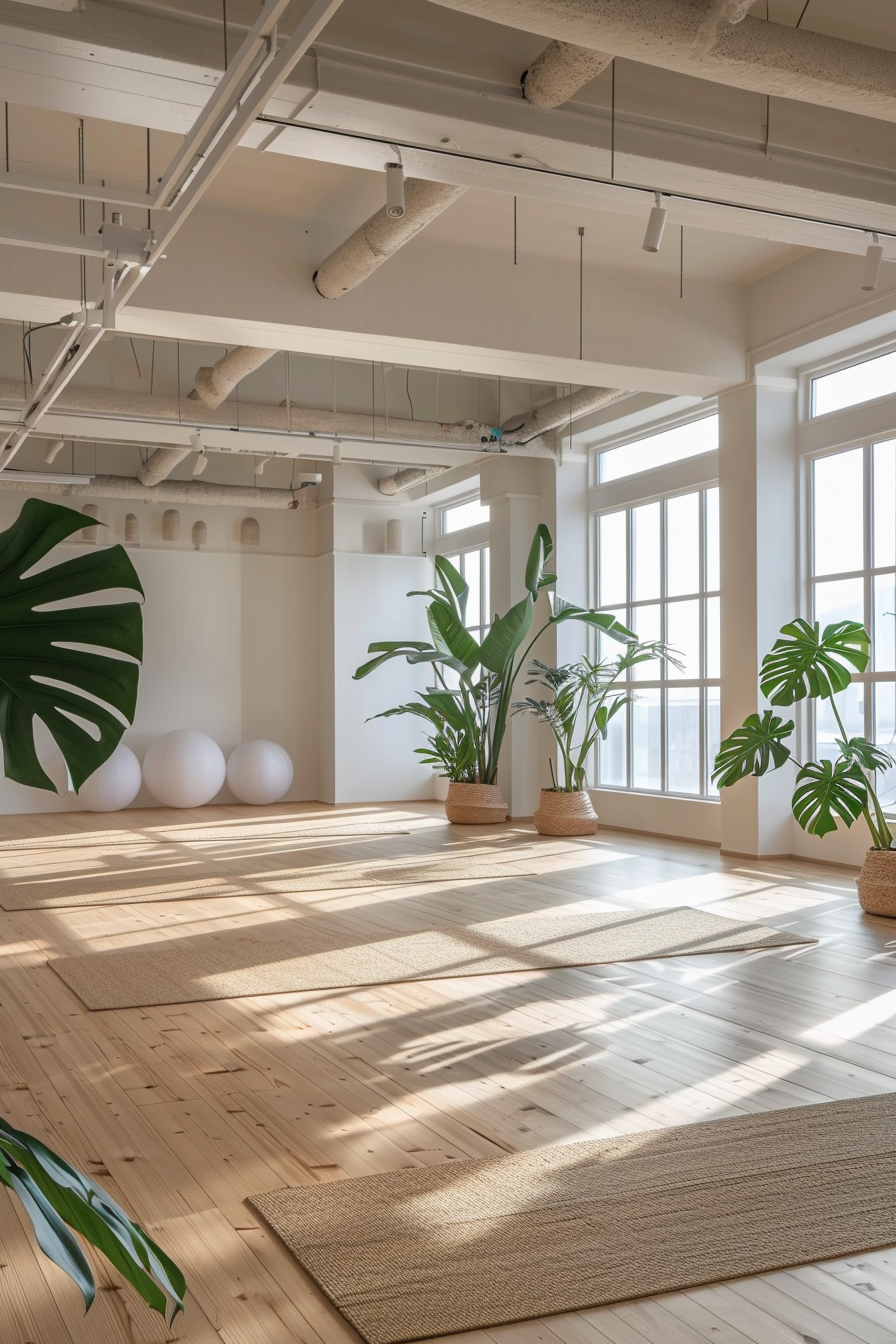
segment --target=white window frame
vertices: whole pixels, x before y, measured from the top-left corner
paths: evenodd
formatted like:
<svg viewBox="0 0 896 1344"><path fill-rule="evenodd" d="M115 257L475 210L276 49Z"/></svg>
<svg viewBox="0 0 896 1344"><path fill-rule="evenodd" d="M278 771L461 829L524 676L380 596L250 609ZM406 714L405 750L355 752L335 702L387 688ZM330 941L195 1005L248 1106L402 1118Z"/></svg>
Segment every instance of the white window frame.
<svg viewBox="0 0 896 1344"><path fill-rule="evenodd" d="M668 416L658 421L640 425L617 435L610 436L588 445L589 457L589 487L592 491L624 486L633 481L647 481L658 472L664 472L682 465L705 461L711 458L717 459L717 451L681 458L674 462L606 482L600 482L600 455L605 452L637 443L668 430L675 429L719 414L718 405L716 399L708 399L698 406L690 408L674 416Z"/></svg>
<svg viewBox="0 0 896 1344"><path fill-rule="evenodd" d="M718 793L710 790L710 764L707 758L706 723L706 689L718 687L721 697L721 677L707 677L703 666L699 677L638 679L629 682L634 690L659 689L661 693L661 782L659 790L635 787L632 783L632 715L626 714L627 748L627 783L623 785L600 783L596 755L591 767L595 788L639 796L662 796L697 803L719 803ZM718 487L718 452L711 452L680 460L671 464L595 486L589 492L589 604L596 607L599 600L598 526L600 516L626 510L626 601L622 605L628 613L633 606L652 605L657 599L634 603L629 600L631 590L631 510L636 507ZM668 776L666 705L665 690L690 688L700 690L700 791L693 793L673 792L664 786ZM663 633L667 602L700 599L700 641L704 659L706 651L706 598L719 596L721 609L721 591L706 589L705 529L701 529L700 579L701 587L699 593L659 598ZM641 429L638 433L595 446L595 452L634 441L678 424L706 417L705 409L702 414L668 420ZM663 509L661 516L661 591L666 588L665 513Z"/></svg>
<svg viewBox="0 0 896 1344"><path fill-rule="evenodd" d="M457 530L449 533L444 530L444 513L449 510L454 509L473 502L481 502L480 491L476 490L441 502L436 506L437 520L436 530L437 553L441 553L442 549L441 543L450 541L450 539L489 527L489 522L480 523L467 528ZM451 549L458 550L457 546Z"/></svg>
<svg viewBox="0 0 896 1344"><path fill-rule="evenodd" d="M812 414L813 380L896 352L896 341L890 336L863 344L830 360L816 363L801 370L799 378L799 422L801 426L816 425L828 427L834 422L848 418L868 408L878 408L896 399L896 394L891 393L817 416Z"/></svg>
<svg viewBox="0 0 896 1344"><path fill-rule="evenodd" d="M490 538L490 522L482 523L450 533L442 532L442 511L480 498L479 491L466 493L438 504L438 522L434 544L434 555L451 556L464 555L474 551L489 551L489 564L484 566L480 560L480 612L481 624L475 627L469 626L480 642L491 623L490 577L491 573Z"/></svg>
<svg viewBox="0 0 896 1344"><path fill-rule="evenodd" d="M818 583L861 578L863 585L862 623L872 636L872 649L876 633L873 620L873 580L875 576L893 573L896 566L873 566L873 448L875 443L896 439L896 414L889 429L848 439L828 447L803 453L801 467L802 522L801 567L801 605L804 618L810 622L815 620L814 591ZM863 565L861 569L816 576L814 572L814 519L813 466L816 461L855 449L863 451ZM875 741L872 687L879 683L896 682L896 671L875 671L872 664L866 672L852 674L851 681L867 688L863 697L863 736ZM813 758L817 759L816 715L814 702L808 700L801 715ZM896 800L884 808L887 818L896 817ZM847 409L854 413L863 410L869 403Z"/></svg>

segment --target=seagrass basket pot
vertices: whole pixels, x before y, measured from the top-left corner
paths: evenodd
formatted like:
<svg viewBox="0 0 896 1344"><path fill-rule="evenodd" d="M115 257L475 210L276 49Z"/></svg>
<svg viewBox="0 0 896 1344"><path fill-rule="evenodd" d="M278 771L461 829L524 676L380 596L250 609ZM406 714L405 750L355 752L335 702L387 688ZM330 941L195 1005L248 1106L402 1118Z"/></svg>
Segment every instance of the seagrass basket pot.
<svg viewBox="0 0 896 1344"><path fill-rule="evenodd" d="M866 855L860 875L856 880L861 907L869 914L892 917L896 918L896 850L870 849Z"/></svg>
<svg viewBox="0 0 896 1344"><path fill-rule="evenodd" d="M506 821L508 808L499 786L450 781L445 806L446 815L449 821L456 824L476 825L500 823Z"/></svg>
<svg viewBox="0 0 896 1344"><path fill-rule="evenodd" d="M598 817L593 808L589 794L585 791L567 792L543 789L540 796L540 805L533 818L536 829L541 835L574 836L594 834L598 828Z"/></svg>

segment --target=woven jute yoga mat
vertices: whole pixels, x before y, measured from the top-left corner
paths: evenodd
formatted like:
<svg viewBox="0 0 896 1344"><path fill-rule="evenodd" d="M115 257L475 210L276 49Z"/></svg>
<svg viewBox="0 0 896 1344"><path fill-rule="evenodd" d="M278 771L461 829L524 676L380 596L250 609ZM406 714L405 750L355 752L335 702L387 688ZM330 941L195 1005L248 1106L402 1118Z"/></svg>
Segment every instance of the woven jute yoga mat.
<svg viewBox="0 0 896 1344"><path fill-rule="evenodd" d="M143 856L124 870L72 875L62 872L50 879L32 875L0 878L0 905L6 911L97 905L322 891L356 887L438 883L469 880L485 881L534 875L535 871L529 864L500 855L319 865L302 865L301 856L292 856L295 865L285 869L282 854L268 853L266 867L257 855L254 867L238 860L177 861L168 856L158 864Z"/></svg>
<svg viewBox="0 0 896 1344"><path fill-rule="evenodd" d="M121 1008L494 973L538 970L700 953L789 946L814 941L755 924L733 920L683 906L665 910L580 913L509 918L470 925L448 925L375 941L364 941L364 932L347 933L339 921L304 921L299 934L287 940L264 936L252 938L229 931L196 939L173 939L147 950L121 950L55 959L49 963L90 1009Z"/></svg>
<svg viewBox="0 0 896 1344"><path fill-rule="evenodd" d="M406 827L386 827L363 823L338 825L289 823L234 826L228 825L180 828L172 827L147 830L95 831L88 830L62 835L35 836L0 841L0 852L23 852L77 849L85 847L100 849L109 846L166 846L172 844L247 842L258 840L302 840L318 838L351 838L355 836L374 836L407 835L412 832Z"/></svg>
<svg viewBox="0 0 896 1344"><path fill-rule="evenodd" d="M854 1254L896 1242L896 1094L887 1094L731 1118L476 1161L438 1164L257 1195L249 1200L369 1344L385 1344L482 1329Z"/></svg>

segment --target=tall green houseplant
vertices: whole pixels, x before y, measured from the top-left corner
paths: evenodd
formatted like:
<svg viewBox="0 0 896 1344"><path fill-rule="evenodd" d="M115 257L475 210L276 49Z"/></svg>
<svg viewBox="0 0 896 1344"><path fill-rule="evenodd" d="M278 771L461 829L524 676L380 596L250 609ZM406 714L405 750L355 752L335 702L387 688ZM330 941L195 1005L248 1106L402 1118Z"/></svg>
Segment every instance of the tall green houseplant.
<svg viewBox="0 0 896 1344"><path fill-rule="evenodd" d="M807 699L827 702L839 732L836 755L831 759L796 761L788 741L796 729L793 719L784 720L771 709L750 716L720 746L712 776L719 788L730 787L748 775L763 776L793 759L798 767L791 807L796 821L808 834L823 836L837 829L838 819L848 828L863 816L875 851L889 851L894 837L873 783L876 772L894 764L892 756L862 736L849 736L836 699L849 686L853 672L864 673L870 661L871 640L865 628L855 621L831 623L822 630L799 617L782 628L778 639L761 664L760 689L773 707L788 707Z"/></svg>
<svg viewBox="0 0 896 1344"><path fill-rule="evenodd" d="M122 546L99 549L34 571L55 546L86 526L83 514L43 500L28 499L15 523L0 535L0 733L5 777L25 785L55 791L55 786L39 762L34 739L34 720L41 719L59 746L75 791L109 758L135 714L142 643L142 609L138 601L71 605L64 604L124 588L142 596L140 579ZM0 1120L0 1182L18 1197L31 1220L40 1249L75 1281L89 1309L97 1294L93 1273L74 1232L100 1251L148 1305L171 1321L184 1306L185 1281L182 1272L102 1188L38 1140Z"/></svg>
<svg viewBox="0 0 896 1344"><path fill-rule="evenodd" d="M430 666L436 684L420 694L418 700L387 710L380 717L408 714L420 717L430 725L428 745L419 752L455 782L495 785L514 685L534 645L547 629L568 621L579 621L625 644L636 637L613 616L579 607L549 591L549 617L535 630L535 610L539 593L554 586L557 577L545 568L554 548L549 529L541 523L535 530L524 574L525 596L505 614L494 619L481 644L465 626L468 585L458 571L445 557L435 557L435 588L407 595L429 597L426 613L432 642L410 640L374 642L367 651L374 656L355 671L355 679L364 678L391 659L404 658L408 664Z"/></svg>

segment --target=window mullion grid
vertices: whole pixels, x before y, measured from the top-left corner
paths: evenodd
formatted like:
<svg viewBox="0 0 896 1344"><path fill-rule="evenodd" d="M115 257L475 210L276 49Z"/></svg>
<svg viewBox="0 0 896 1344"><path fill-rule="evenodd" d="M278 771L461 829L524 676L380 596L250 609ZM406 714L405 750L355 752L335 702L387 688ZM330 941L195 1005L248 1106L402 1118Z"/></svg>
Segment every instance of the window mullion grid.
<svg viewBox="0 0 896 1344"><path fill-rule="evenodd" d="M667 520L668 500L663 500L660 509L660 548L661 638L664 643L668 643L667 602ZM661 665L662 684L659 697L660 711L660 787L662 793L668 792L667 730L668 667L664 661Z"/></svg>
<svg viewBox="0 0 896 1344"><path fill-rule="evenodd" d="M699 791L701 797L708 794L706 750L707 746L706 724L707 706L706 683L708 674L707 657L707 608L706 533L707 491L703 489L700 493L699 524L699 585L700 591L699 614L699 676L701 685L698 694Z"/></svg>
<svg viewBox="0 0 896 1344"><path fill-rule="evenodd" d="M633 618L633 589L632 585L633 571L633 510L629 507L626 511L626 570L625 583L626 605L626 622L629 629L634 629ZM632 695L626 713L626 752L625 769L626 787L631 790L634 785L633 754L633 739L634 707ZM628 669L627 680L630 684L632 680L632 669Z"/></svg>
<svg viewBox="0 0 896 1344"><path fill-rule="evenodd" d="M874 557L873 550L873 447L868 442L863 449L864 488L863 493L864 525L864 625L873 641L876 633L873 628L872 606L874 581L871 575ZM864 734L869 741L874 741L873 707L874 697L872 682L864 676L863 714ZM873 662L869 670L873 669Z"/></svg>

